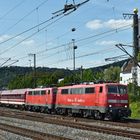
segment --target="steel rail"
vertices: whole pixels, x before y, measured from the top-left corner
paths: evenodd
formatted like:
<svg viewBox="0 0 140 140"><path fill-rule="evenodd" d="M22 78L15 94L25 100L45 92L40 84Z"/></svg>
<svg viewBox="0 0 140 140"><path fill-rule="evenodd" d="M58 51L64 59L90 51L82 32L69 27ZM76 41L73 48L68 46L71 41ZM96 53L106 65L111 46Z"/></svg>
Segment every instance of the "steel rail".
<svg viewBox="0 0 140 140"><path fill-rule="evenodd" d="M61 137L62 136L58 136L50 134L37 131L24 128L18 127L12 125L8 125L3 123L0 123L0 128L1 130L17 134L18 135L26 137L31 138L34 140L47 140L45 139L50 140L70 140L72 139Z"/></svg>

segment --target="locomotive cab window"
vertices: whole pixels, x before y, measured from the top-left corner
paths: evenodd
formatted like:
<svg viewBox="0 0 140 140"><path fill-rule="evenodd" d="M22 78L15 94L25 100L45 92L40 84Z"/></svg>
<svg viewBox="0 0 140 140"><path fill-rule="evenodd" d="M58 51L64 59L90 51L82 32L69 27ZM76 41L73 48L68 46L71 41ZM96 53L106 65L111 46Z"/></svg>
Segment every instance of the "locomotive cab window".
<svg viewBox="0 0 140 140"><path fill-rule="evenodd" d="M118 90L117 86L110 85L109 87L108 85L108 93L110 94L114 94L119 93Z"/></svg>
<svg viewBox="0 0 140 140"><path fill-rule="evenodd" d="M118 86L119 90L119 93L122 94L127 94L127 87L125 86Z"/></svg>
<svg viewBox="0 0 140 140"><path fill-rule="evenodd" d="M115 86L112 85L110 86L108 86L108 93L111 94L127 94L127 87L126 86L118 85L113 85Z"/></svg>

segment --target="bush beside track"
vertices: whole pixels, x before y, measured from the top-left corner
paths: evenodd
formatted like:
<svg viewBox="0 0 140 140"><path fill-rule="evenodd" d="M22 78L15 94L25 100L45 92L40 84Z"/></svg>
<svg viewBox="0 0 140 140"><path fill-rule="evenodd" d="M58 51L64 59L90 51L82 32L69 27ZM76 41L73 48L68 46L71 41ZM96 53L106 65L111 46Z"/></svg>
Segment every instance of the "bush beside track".
<svg viewBox="0 0 140 140"><path fill-rule="evenodd" d="M128 87L129 97L131 112L132 110L131 118L140 119L140 87L137 86L133 84L129 84Z"/></svg>
<svg viewBox="0 0 140 140"><path fill-rule="evenodd" d="M134 102L130 103L130 107L132 111L131 118L133 118L140 119L140 102L136 101L138 102Z"/></svg>

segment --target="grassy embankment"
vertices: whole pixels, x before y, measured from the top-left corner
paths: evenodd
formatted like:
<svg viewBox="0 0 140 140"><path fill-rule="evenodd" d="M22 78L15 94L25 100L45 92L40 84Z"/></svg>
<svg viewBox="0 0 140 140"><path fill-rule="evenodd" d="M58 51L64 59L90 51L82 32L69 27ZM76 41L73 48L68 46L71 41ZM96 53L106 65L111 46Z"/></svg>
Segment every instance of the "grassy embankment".
<svg viewBox="0 0 140 140"><path fill-rule="evenodd" d="M137 87L133 85L129 85L128 87L129 95L130 107L132 112L131 117L132 118L140 119L140 87Z"/></svg>

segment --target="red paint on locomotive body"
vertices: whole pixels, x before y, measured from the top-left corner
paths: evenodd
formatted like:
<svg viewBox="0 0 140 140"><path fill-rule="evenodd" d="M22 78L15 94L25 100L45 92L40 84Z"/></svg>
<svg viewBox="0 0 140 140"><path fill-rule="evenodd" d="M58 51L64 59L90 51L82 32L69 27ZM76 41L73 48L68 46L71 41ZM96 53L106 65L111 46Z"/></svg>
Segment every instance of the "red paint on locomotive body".
<svg viewBox="0 0 140 140"><path fill-rule="evenodd" d="M103 118L103 116L111 115L117 117L115 116L119 115L118 118L124 117L128 117L131 113L129 108L128 95L127 91L127 87L126 85L122 85L118 83L104 83L102 84L85 84L69 86L62 87L58 88L57 98L56 103L56 108L59 112L63 112L64 109L72 112L79 112L85 114L93 114L98 118Z"/></svg>
<svg viewBox="0 0 140 140"><path fill-rule="evenodd" d="M98 86L94 84L95 85L87 85L81 84L83 85L77 85L62 87L58 88L57 99L57 100L56 104L59 105L74 106L72 105L77 106L81 106L86 107L91 106L89 107L96 106L105 106L106 104L106 95L104 91L102 91L99 95L98 91L99 93L99 89L101 86L104 90L103 86L104 87L103 85L98 85Z"/></svg>
<svg viewBox="0 0 140 140"><path fill-rule="evenodd" d="M108 98L107 102L108 106L117 107L129 107L129 99L127 91L127 87L126 85L116 84L109 84L109 86L108 84L106 88L107 92L106 90L107 94L107 100Z"/></svg>
<svg viewBox="0 0 140 140"><path fill-rule="evenodd" d="M55 103L56 94L55 91L56 93L56 88L37 88L35 89L31 89L27 91L26 98L26 104L29 105L36 105L41 106L50 105L54 105Z"/></svg>

